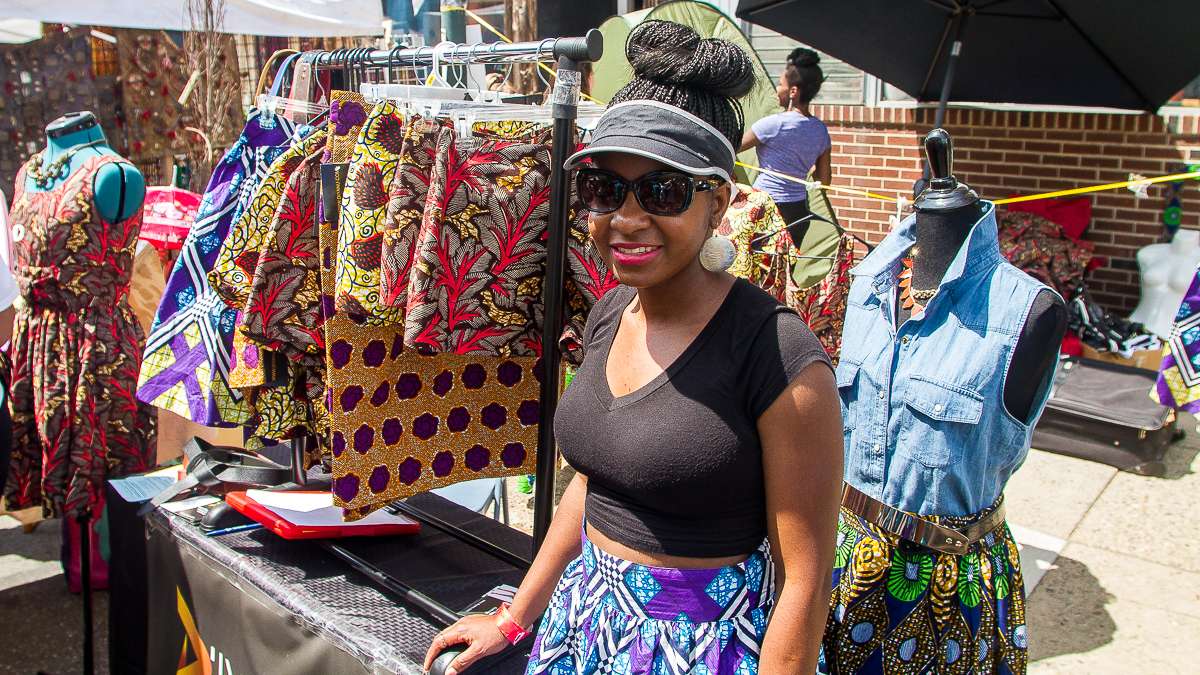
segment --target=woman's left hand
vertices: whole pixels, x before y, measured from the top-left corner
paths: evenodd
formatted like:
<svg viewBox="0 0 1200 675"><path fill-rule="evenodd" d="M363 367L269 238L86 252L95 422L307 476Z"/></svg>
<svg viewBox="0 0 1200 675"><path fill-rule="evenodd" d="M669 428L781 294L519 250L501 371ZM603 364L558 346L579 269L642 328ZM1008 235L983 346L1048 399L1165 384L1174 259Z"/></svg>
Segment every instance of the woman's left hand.
<svg viewBox="0 0 1200 675"><path fill-rule="evenodd" d="M434 661L441 652L455 645L466 644L467 648L454 659L445 671L447 675L455 675L464 671L481 658L503 651L508 645L507 640L495 623L495 617L490 615L472 615L463 618L437 635L432 642L427 652L423 667L424 672L428 672Z"/></svg>

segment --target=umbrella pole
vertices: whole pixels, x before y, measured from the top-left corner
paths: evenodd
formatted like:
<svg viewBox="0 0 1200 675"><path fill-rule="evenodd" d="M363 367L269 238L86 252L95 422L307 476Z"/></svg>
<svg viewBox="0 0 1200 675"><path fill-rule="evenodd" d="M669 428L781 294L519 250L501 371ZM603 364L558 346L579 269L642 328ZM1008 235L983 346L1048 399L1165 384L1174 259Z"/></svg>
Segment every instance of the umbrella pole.
<svg viewBox="0 0 1200 675"><path fill-rule="evenodd" d="M957 65L962 48L962 39L965 31L968 15L960 11L952 17L954 37L949 47L946 69L940 91L938 103L935 113L934 128L939 128L943 125L950 92L952 86ZM920 193L928 184L931 174L931 170L928 163L924 162L922 177L914 186L914 196Z"/></svg>
<svg viewBox="0 0 1200 675"><path fill-rule="evenodd" d="M947 60L947 65L935 114L934 128L940 128L944 121L945 113L957 65L962 48L962 40L968 17L965 13L959 12L953 17L954 27L954 38L950 46L950 50Z"/></svg>

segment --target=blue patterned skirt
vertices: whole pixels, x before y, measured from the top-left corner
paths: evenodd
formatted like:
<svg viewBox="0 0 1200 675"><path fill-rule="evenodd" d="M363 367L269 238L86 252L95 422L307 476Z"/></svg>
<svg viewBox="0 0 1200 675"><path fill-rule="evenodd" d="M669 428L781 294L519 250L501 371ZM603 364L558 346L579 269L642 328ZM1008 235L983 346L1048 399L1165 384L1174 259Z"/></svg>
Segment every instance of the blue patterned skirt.
<svg viewBox="0 0 1200 675"><path fill-rule="evenodd" d="M921 673L1022 675L1027 669L1025 598L1018 548L1005 524L987 534L961 555L943 553L904 542L843 508L839 520L830 615L824 636L821 673L832 675L869 674L905 675ZM970 517L930 519L950 527L963 528L985 516L994 506Z"/></svg>
<svg viewBox="0 0 1200 675"><path fill-rule="evenodd" d="M634 674L658 674L755 675L758 671L758 657L774 598L774 571L767 542L740 564L710 569L677 569L646 566L622 560L597 548L584 536L581 556L568 565L554 593L533 646L527 674L574 674L595 673Z"/></svg>

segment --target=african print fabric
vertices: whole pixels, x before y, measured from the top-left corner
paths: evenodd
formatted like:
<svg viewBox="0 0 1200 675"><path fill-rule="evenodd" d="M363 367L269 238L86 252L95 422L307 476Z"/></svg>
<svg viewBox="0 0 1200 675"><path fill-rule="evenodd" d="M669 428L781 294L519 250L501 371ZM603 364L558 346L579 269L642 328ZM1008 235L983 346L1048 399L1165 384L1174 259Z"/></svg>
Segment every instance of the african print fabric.
<svg viewBox="0 0 1200 675"><path fill-rule="evenodd" d="M785 304L797 312L821 342L836 368L840 354L847 301L851 281L850 272L855 262L855 239L849 234L841 236L829 272L816 284L804 289L791 288L792 275L787 275L789 286Z"/></svg>
<svg viewBox="0 0 1200 675"><path fill-rule="evenodd" d="M382 252L383 222L386 218L389 199L388 191L394 179L404 141L405 122L395 102L385 101L378 104L371 112L358 135L343 191L338 229L335 304L337 310L366 325L399 325L403 319L403 310L382 303L380 297L380 265Z"/></svg>
<svg viewBox="0 0 1200 675"><path fill-rule="evenodd" d="M1094 243L1074 240L1065 235L1062 227L1046 218L1032 213L1007 211L998 216L998 234L1000 250L1004 257L1016 267L1053 288L1065 298L1071 298L1084 281L1084 275L1093 256Z"/></svg>
<svg viewBox="0 0 1200 675"><path fill-rule="evenodd" d="M1197 271L1178 311L1159 371L1159 376L1152 395L1160 404L1193 413L1200 413L1200 271Z"/></svg>
<svg viewBox="0 0 1200 675"><path fill-rule="evenodd" d="M262 250L268 242L273 223L283 204L288 182L307 156L320 151L325 143L326 131L302 127L295 134L304 139L295 143L272 163L256 189L249 205L233 223L209 275L209 281L214 291L229 307L238 311L237 326L241 327L246 321L246 310ZM254 435L268 439L287 439L304 431L310 418L308 400L298 384L305 374L274 351L266 349L247 337L245 331L235 330L231 345L228 383L233 388L242 390L248 401L249 414L245 423Z"/></svg>
<svg viewBox="0 0 1200 675"><path fill-rule="evenodd" d="M289 179L307 156L324 147L326 135L325 130L316 130L306 135L303 141L294 144L272 162L254 192L249 204L232 224L221 246L212 268L208 274L211 287L232 309L241 310L246 306L251 285L258 263L258 259L284 195ZM298 132L303 135L307 127Z"/></svg>
<svg viewBox="0 0 1200 675"><path fill-rule="evenodd" d="M390 341L381 340L376 329L369 341L356 340L354 332L330 343L328 369L333 394L331 420L335 504L344 508L360 511L435 488L478 478L530 474L535 468L539 412L539 386L534 359L515 357L508 359L447 354L421 355L405 347L393 326Z"/></svg>
<svg viewBox="0 0 1200 675"><path fill-rule="evenodd" d="M1018 675L1027 672L1027 637L1024 588L1018 548L1006 525L986 535L961 555L943 553L908 544L843 508L838 525L830 614L823 640L822 673L833 675L884 673L895 675L926 673ZM929 518L943 525L960 529L985 516L994 506L974 516Z"/></svg>
<svg viewBox="0 0 1200 675"><path fill-rule="evenodd" d="M246 337L307 366L324 365L324 337L322 323L319 248L317 228L317 206L320 196L320 156L325 151L323 147L307 157L291 176L278 208L270 223L259 251L239 329Z"/></svg>
<svg viewBox="0 0 1200 675"><path fill-rule="evenodd" d="M242 423L250 415L242 394L230 389L227 380L230 364L230 349L238 311L227 306L210 286L208 276L231 224L248 205L258 184L273 161L289 147L294 127L282 115L266 117L253 110L241 135L214 170L199 211L170 276L147 342L138 387L139 399L208 426L228 426Z"/></svg>
<svg viewBox="0 0 1200 675"><path fill-rule="evenodd" d="M391 307L405 308L407 304L409 277L428 196L432 170L437 156L439 133L443 124L414 117L409 121L399 162L389 193L386 217L382 224L383 234L380 283L381 301Z"/></svg>
<svg viewBox="0 0 1200 675"><path fill-rule="evenodd" d="M542 281L545 275L547 231L550 201L550 125L525 122L475 123L471 142L459 142L454 128L441 130L424 215L413 255L404 319L406 344L436 352L501 356L539 356L541 347ZM569 360L578 361L578 344L589 309L616 281L589 243L585 211L576 204L569 214L564 316L566 325L559 339Z"/></svg>
<svg viewBox="0 0 1200 675"><path fill-rule="evenodd" d="M676 569L646 566L622 560L596 547L583 535L582 555L568 565L554 592L532 648L527 675L612 673L618 675L703 673L713 675L757 675L759 656L774 598L774 572L769 546L765 542L741 564L709 569Z"/></svg>
<svg viewBox="0 0 1200 675"><path fill-rule="evenodd" d="M783 268L782 264L775 264L779 257L774 253L785 245L786 235L780 235L786 224L772 198L765 192L743 184L736 184L729 206L716 233L729 238L735 245L736 255L728 271L731 275L745 279L767 291L780 302L784 301L786 278L776 267Z"/></svg>
<svg viewBox="0 0 1200 675"><path fill-rule="evenodd" d="M117 155L89 158L61 183L45 193L25 191L25 168L17 176L12 213L13 269L22 300L17 306L12 345L12 454L7 501L10 510L41 504L45 515L74 518L99 514L106 479L149 469L155 462L156 416L135 398L143 334L127 298L141 219L140 211L122 222L107 223L95 209L93 179L102 166L126 161Z"/></svg>
<svg viewBox="0 0 1200 675"><path fill-rule="evenodd" d="M326 300L322 305L326 346L326 372L335 502L344 508L347 520L360 518L396 499L466 479L531 474L536 460L538 398L540 391L534 359L505 359L446 355L424 356L404 347L399 325L365 326ZM336 165L359 156L357 139L366 117L359 94L335 91L331 95L331 127L324 162ZM322 289L335 289L339 211L318 210ZM347 179L341 204L352 187ZM323 184L322 189L337 189L336 184Z"/></svg>

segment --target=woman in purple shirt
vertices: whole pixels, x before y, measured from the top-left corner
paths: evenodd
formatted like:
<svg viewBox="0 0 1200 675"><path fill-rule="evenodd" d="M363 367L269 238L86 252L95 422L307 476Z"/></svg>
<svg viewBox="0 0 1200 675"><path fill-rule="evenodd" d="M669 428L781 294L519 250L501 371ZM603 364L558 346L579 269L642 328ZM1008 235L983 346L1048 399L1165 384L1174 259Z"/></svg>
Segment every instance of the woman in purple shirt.
<svg viewBox="0 0 1200 675"><path fill-rule="evenodd" d="M756 147L760 166L771 171L804 179L812 170L814 179L827 184L831 177L830 155L831 145L829 133L824 123L810 114L809 105L819 91L824 78L817 52L799 46L790 53L777 90L780 104L785 111L761 118L746 131L741 144L741 151ZM805 185L761 171L754 182L755 187L768 193L776 203L785 221L790 224L810 214ZM794 243L799 245L807 229L807 221L789 229Z"/></svg>

